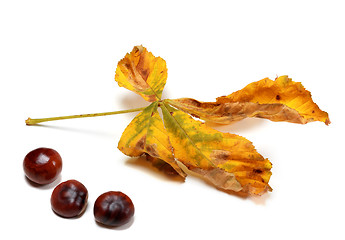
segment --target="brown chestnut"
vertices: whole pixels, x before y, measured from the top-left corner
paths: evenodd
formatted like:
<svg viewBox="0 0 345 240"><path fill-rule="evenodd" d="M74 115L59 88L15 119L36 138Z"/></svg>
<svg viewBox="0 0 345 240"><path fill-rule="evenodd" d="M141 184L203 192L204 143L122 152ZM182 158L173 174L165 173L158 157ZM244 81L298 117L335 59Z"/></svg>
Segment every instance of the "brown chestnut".
<svg viewBox="0 0 345 240"><path fill-rule="evenodd" d="M94 216L96 221L107 226L113 227L117 227L122 225L128 222L133 217L134 213L134 206L130 198L125 194L121 192L115 191L111 191L104 193L97 198L94 204Z"/></svg>
<svg viewBox="0 0 345 240"><path fill-rule="evenodd" d="M23 166L26 177L37 184L48 184L53 182L58 177L62 170L62 161L61 157L59 153L53 149L47 148L37 148L26 155L23 162Z"/></svg>
<svg viewBox="0 0 345 240"><path fill-rule="evenodd" d="M87 204L88 196L88 192L85 186L81 183L75 180L70 180L60 183L53 191L51 197L51 206L54 212L60 216L68 218L75 217L83 213L86 208Z"/></svg>

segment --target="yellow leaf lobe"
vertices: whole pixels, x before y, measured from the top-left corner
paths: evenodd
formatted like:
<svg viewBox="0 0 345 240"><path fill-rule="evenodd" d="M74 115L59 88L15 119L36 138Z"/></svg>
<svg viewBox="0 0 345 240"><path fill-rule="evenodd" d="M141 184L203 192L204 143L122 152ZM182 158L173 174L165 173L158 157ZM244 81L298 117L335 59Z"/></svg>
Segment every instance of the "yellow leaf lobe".
<svg viewBox="0 0 345 240"><path fill-rule="evenodd" d="M119 62L116 70L115 79L118 83L120 87L124 87L142 96L146 101L153 102L161 99L162 92L166 82L167 76L167 71L166 64L165 60L159 57L156 57L143 46L137 46L129 53L127 53L125 57L121 60Z"/></svg>

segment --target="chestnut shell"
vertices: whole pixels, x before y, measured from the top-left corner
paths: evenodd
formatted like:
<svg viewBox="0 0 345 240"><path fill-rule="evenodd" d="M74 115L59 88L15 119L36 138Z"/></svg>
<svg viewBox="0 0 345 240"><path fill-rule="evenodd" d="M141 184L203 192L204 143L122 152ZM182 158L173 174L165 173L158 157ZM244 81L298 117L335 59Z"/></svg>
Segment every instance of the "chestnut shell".
<svg viewBox="0 0 345 240"><path fill-rule="evenodd" d="M96 221L104 225L112 227L117 227L122 225L130 221L134 214L134 207L133 203L129 197L125 194L121 192L115 191L111 191L104 193L97 198L94 204L94 216Z"/></svg>
<svg viewBox="0 0 345 240"><path fill-rule="evenodd" d="M23 167L26 177L33 182L37 183L42 185L51 183L57 179L62 170L62 160L60 154L56 150L49 148L37 148L26 155L23 162Z"/></svg>
<svg viewBox="0 0 345 240"><path fill-rule="evenodd" d="M88 196L88 192L86 188L83 184L76 180L70 180L60 183L53 191L51 197L51 206L54 212L59 215L66 218L70 218L75 217L83 213L86 208L87 204Z"/></svg>

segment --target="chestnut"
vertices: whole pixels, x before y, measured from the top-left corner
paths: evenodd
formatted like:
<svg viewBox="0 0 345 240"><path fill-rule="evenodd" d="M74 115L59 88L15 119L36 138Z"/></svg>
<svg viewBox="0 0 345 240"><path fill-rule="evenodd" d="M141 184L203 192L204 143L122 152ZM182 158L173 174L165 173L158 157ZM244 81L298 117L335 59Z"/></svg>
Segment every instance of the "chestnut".
<svg viewBox="0 0 345 240"><path fill-rule="evenodd" d="M23 162L23 166L26 177L33 182L40 184L48 184L53 182L58 177L62 170L62 161L61 157L59 153L53 149L49 148L37 148L26 155Z"/></svg>
<svg viewBox="0 0 345 240"><path fill-rule="evenodd" d="M125 194L121 192L117 191L111 191L104 193L97 198L94 204L94 216L96 221L106 226L113 227L117 227L122 225L128 222L133 217L134 213L134 206L130 198Z"/></svg>
<svg viewBox="0 0 345 240"><path fill-rule="evenodd" d="M83 213L86 208L87 204L88 196L88 192L86 188L83 184L76 180L70 180L60 183L53 191L51 197L51 206L54 212L59 215L66 218L70 218L75 217Z"/></svg>

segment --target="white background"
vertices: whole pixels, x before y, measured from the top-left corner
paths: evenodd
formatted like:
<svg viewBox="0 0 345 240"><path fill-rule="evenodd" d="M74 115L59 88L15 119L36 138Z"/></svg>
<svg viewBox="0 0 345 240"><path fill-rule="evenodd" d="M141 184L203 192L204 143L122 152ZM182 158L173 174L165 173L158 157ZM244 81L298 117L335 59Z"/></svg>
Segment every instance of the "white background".
<svg viewBox="0 0 345 240"><path fill-rule="evenodd" d="M344 239L344 139L344 69L345 63L344 10L343 1L171 1L61 1L0 1L0 95L1 113L0 136L1 140L0 193L0 239L97 239L267 239ZM244 199L222 192L192 176L184 182L169 179L143 161L126 157L116 147L122 132L136 114L129 114L87 119L57 121L29 127L23 121L28 117L35 118L119 110L148 105L138 95L118 86L113 77L117 62L136 45L142 44L156 56L161 56L167 61L168 77L163 98L191 97L203 101L211 101L220 96L229 94L265 77L273 79L277 76L286 75L303 84L313 94L313 99L321 109L328 112L332 122L329 127L319 122L303 125L271 122L259 119L249 119L218 129L242 135L252 141L259 152L273 163L270 185L275 190L259 198ZM121 228L111 229L101 227L95 223L92 210L95 199L102 193L110 190L122 191L132 198L136 208L134 220ZM25 178L22 167L23 156L37 147L50 147L56 149L63 157L63 170L60 180L46 187L33 186ZM76 219L64 219L55 215L50 208L50 195L57 182L76 178L89 189L89 203L85 214Z"/></svg>

